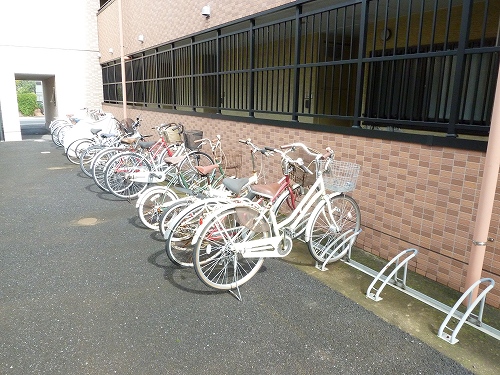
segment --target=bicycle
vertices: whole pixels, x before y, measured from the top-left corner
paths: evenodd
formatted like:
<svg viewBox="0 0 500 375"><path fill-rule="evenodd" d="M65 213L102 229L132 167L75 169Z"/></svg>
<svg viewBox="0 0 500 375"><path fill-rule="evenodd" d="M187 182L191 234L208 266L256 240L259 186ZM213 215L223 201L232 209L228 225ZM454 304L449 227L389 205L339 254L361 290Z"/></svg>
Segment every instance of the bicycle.
<svg viewBox="0 0 500 375"><path fill-rule="evenodd" d="M201 165L198 153L190 153L186 157L179 165L179 175L180 185L186 189L187 197L181 199L172 197L177 194L171 189L165 187L163 190L164 197L158 195L161 191L159 188L143 195L148 194L151 198L144 198L137 206L141 220L145 226L154 230L159 230L161 235L164 236L164 229L172 217L181 210L200 194L208 196L218 196L227 194L221 192L221 188L217 188L225 179L225 172L223 166L224 155L221 145L221 138L219 134L214 141L207 138L192 140L193 145L197 145L198 149L208 143L210 147L212 157L216 160L216 163L207 165ZM231 186L231 181L226 183Z"/></svg>
<svg viewBox="0 0 500 375"><path fill-rule="evenodd" d="M251 177L238 179L226 178L222 182L229 194L216 197L210 196L200 199L194 198L185 200L184 204L174 205L170 208L176 211L164 229L165 247L167 255L174 264L184 267L192 267L192 249L191 244L192 237L198 227L209 213L221 205L233 202L237 199L243 196L248 199L253 198L253 193L249 193L248 187L255 183L259 178L263 171L263 163L261 163L261 169L259 173L256 171L254 153L260 152L263 157L271 154L268 150L258 148L250 140L241 141L251 147L251 155L253 171ZM161 229L164 224L159 225Z"/></svg>
<svg viewBox="0 0 500 375"><path fill-rule="evenodd" d="M107 163L104 172L105 183L108 190L117 197L128 199L132 199L136 198L147 189L148 185L152 183L159 183L168 180L169 187L179 181L184 187L189 188L191 182L184 178L184 173L189 174L194 165L200 166L213 164L213 159L208 155L198 149L192 151L184 144L178 145L168 145L162 136L156 143L150 146L151 148L150 152L140 153L129 152L116 155ZM166 147L165 152L159 153L153 148L158 147ZM174 154L172 149L176 149Z"/></svg>
<svg viewBox="0 0 500 375"><path fill-rule="evenodd" d="M79 165L84 174L89 177L93 177L92 171L93 163L100 152L106 149L116 148L131 149L137 149L137 143L140 141L144 141L144 137L136 129L141 125L139 117L137 120L130 125L127 120L122 121L121 131L125 134L113 145L103 144L97 144L91 145L84 150L82 150L79 156ZM77 146L78 149L81 146Z"/></svg>
<svg viewBox="0 0 500 375"><path fill-rule="evenodd" d="M69 161L74 164L79 164L86 175L87 173L81 166L90 161L87 157L82 160L81 156L88 148L97 146L102 148L109 147L115 147L119 146L124 138L133 136L136 132L136 128L140 125L141 120L138 117L135 122L131 119L126 119L118 123L117 129L117 133L103 133L101 128L93 128L89 130L93 137L89 138L77 139L70 144L66 150L66 156Z"/></svg>
<svg viewBox="0 0 500 375"><path fill-rule="evenodd" d="M326 155L317 154L302 143L295 143L280 147L289 151L299 147L314 158L316 180L299 204L289 217L278 224L271 204L263 206L250 202L242 202L230 204L210 214L196 232L191 243L194 247L193 256L194 269L201 281L208 286L221 290L238 290L237 298L241 299L238 288L249 280L258 272L265 258L273 257L278 258L288 255L292 249L295 230L300 227L310 208L315 207L311 212L305 228L305 238L311 255L318 262L333 262L344 256L350 248L360 231L361 214L356 201L345 193L354 189L359 171L359 165L333 161L333 152L329 148ZM275 149L281 155L285 165L294 164L308 174L313 174L300 158L294 159L288 157L286 152ZM327 194L327 189L334 192Z"/></svg>

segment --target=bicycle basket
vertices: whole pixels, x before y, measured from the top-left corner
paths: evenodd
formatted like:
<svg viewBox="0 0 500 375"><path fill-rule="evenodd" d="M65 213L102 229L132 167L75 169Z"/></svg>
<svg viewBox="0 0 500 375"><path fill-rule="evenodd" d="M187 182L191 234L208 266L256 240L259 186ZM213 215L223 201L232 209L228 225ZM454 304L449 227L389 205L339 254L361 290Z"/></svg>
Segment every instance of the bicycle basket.
<svg viewBox="0 0 500 375"><path fill-rule="evenodd" d="M354 190L360 170L360 165L358 164L347 162L334 160L329 162L327 169L325 171L324 168L326 163L325 159L320 161L321 170L323 170L323 178L326 190L336 192L349 192Z"/></svg>
<svg viewBox="0 0 500 375"><path fill-rule="evenodd" d="M290 169L289 174L291 179L296 183L303 187L308 187L313 185L315 181L315 175L307 173L297 166L290 163L289 167ZM306 166L312 170L313 163L314 157L306 153L300 148L299 148L288 154L288 155L294 159L301 158ZM310 147L311 152L318 153L320 152Z"/></svg>
<svg viewBox="0 0 500 375"><path fill-rule="evenodd" d="M160 132L161 137L164 139L165 143L170 144L177 144L182 142L181 134L179 134L179 130L178 129L174 130L173 127L178 124L171 124L171 126L162 126Z"/></svg>
<svg viewBox="0 0 500 375"><path fill-rule="evenodd" d="M185 145L188 149L193 150L200 148L201 148L199 144L195 143L195 141L200 141L203 137L203 131L197 130L185 130L184 133Z"/></svg>

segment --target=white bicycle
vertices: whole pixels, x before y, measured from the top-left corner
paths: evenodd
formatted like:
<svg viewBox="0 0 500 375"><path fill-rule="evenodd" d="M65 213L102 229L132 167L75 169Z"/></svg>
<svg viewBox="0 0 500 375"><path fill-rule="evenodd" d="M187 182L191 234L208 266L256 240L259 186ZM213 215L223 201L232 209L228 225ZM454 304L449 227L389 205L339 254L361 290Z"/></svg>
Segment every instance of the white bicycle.
<svg viewBox="0 0 500 375"><path fill-rule="evenodd" d="M318 262L327 263L335 261L343 257L353 244L360 231L361 216L359 207L355 200L344 193L354 189L360 168L357 164L337 161L333 160L333 151L327 148L327 154L321 156L300 142L280 147L286 151L272 150L281 154L284 168L295 165L307 173L314 174L309 168L314 163L316 180L287 219L278 222L271 203L263 207L249 201L227 204L207 216L194 235L191 243L194 247L193 256L193 265L198 276L203 283L215 289L232 291L251 279L259 270L265 258L273 257L278 258L287 256L292 249L295 232L303 227L303 221L307 218L304 238L314 259ZM301 148L315 160L307 167L301 158L293 159L286 155L297 148Z"/></svg>

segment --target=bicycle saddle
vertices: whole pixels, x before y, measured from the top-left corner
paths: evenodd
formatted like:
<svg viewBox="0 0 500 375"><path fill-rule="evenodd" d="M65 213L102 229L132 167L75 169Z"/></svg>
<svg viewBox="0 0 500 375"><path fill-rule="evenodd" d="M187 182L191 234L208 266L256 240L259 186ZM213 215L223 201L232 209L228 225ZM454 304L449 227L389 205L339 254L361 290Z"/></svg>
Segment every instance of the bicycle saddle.
<svg viewBox="0 0 500 375"><path fill-rule="evenodd" d="M227 189L235 194L238 194L245 185L249 183L249 178L240 178L236 179L232 178L224 178L222 182L223 184Z"/></svg>
<svg viewBox="0 0 500 375"><path fill-rule="evenodd" d="M149 142L144 142L140 141L139 143L138 141L138 145L142 148L146 149L149 148L155 144L156 142L153 141Z"/></svg>
<svg viewBox="0 0 500 375"><path fill-rule="evenodd" d="M199 174L203 175L204 176L208 175L210 173L215 170L219 166L216 164L212 165L204 166L195 166L195 167Z"/></svg>
<svg viewBox="0 0 500 375"><path fill-rule="evenodd" d="M279 183L272 183L270 184L260 184L252 185L252 186L248 188L253 192L261 196L268 198L272 198L276 195L279 190L281 186Z"/></svg>

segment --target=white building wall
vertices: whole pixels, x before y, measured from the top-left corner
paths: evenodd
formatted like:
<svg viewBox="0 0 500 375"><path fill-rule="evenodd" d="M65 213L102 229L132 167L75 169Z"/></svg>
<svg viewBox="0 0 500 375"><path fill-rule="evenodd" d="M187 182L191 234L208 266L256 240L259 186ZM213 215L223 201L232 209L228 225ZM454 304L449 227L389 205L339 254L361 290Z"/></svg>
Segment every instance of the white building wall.
<svg viewBox="0 0 500 375"><path fill-rule="evenodd" d="M53 109L45 112L53 115L45 120L48 124L56 116L60 117L85 107L94 108L101 108L102 98L102 81L98 50L97 23L97 12L99 8L99 0L49 0L45 1L31 0L15 1L0 4L0 56L2 57L0 65L0 102L3 128L5 140L20 140L21 136L14 79L16 74L39 76L40 80L47 78L44 84L54 82L54 88L45 88L44 93L55 91L55 95L51 94L44 98L46 106L54 105Z"/></svg>

